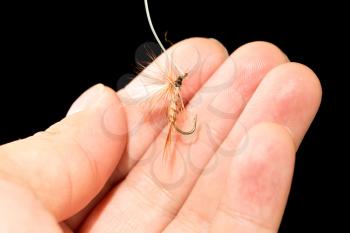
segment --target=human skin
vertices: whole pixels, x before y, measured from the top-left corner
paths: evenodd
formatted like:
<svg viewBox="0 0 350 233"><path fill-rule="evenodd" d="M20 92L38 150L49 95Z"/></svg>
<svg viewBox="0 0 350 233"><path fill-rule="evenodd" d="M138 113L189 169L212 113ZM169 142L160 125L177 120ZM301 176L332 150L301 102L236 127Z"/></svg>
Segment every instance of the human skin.
<svg viewBox="0 0 350 233"><path fill-rule="evenodd" d="M162 155L167 126L162 120L154 127L154 122L141 120L148 110L137 104L129 104L123 99L127 94L132 96L134 81L127 87L116 93L111 89L100 84L89 89L73 104L66 117L46 130L29 137L0 146L0 232L211 232L277 232L287 200L291 182L296 151L301 142L319 107L322 91L316 75L307 67L301 64L290 62L285 54L275 46L266 42L255 42L244 45L230 55L217 40L203 38L191 38L178 43L172 47L170 51L192 48L196 48L200 70L183 82L182 96L191 103L192 109L198 116L198 126L195 137L190 143L181 138L175 142L176 154L163 162ZM193 54L187 54L183 62L191 60ZM218 88L217 83L225 83L225 88Z"/></svg>

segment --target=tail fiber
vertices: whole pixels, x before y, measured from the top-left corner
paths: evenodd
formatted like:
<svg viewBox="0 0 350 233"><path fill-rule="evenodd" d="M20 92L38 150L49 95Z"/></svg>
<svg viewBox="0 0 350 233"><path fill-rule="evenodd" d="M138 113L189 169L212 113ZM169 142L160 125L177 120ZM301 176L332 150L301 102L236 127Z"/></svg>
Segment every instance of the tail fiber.
<svg viewBox="0 0 350 233"><path fill-rule="evenodd" d="M170 149L171 145L171 143L172 137L171 139L172 134L173 126L172 124L169 124L169 127L165 143L163 152L163 156L162 158L163 162L166 162L168 157L170 153L171 147Z"/></svg>

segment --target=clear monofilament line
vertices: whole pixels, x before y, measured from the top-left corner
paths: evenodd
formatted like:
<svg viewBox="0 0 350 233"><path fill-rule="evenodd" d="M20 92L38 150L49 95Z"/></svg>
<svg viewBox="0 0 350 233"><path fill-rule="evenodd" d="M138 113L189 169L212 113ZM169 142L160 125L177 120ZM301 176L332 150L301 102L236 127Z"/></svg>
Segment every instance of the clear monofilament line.
<svg viewBox="0 0 350 233"><path fill-rule="evenodd" d="M147 17L148 22L151 30L157 42L170 61L170 57L166 51L166 50L158 36L154 28L151 18L149 10L148 1L149 0L144 0L145 9ZM175 63L173 63L176 69L180 72L183 77L185 74Z"/></svg>
<svg viewBox="0 0 350 233"><path fill-rule="evenodd" d="M163 51L164 52L166 52L166 50L159 38L154 28L151 18L148 5L148 0L144 0L145 8L146 13L149 25L154 36L159 45Z"/></svg>

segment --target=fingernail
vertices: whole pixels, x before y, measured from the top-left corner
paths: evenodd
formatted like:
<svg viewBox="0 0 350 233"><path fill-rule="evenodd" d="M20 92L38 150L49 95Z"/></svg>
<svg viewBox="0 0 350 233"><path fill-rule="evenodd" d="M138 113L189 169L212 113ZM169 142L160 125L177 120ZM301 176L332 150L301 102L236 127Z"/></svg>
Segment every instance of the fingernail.
<svg viewBox="0 0 350 233"><path fill-rule="evenodd" d="M105 88L103 84L96 84L87 90L73 103L68 112L67 115L68 116L78 112L82 111L91 106L99 100L103 93Z"/></svg>

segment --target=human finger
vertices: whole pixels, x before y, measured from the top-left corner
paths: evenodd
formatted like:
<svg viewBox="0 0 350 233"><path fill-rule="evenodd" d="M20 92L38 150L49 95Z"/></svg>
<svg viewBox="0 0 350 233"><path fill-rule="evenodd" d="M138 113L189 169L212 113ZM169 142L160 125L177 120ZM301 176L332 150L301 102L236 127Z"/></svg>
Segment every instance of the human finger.
<svg viewBox="0 0 350 233"><path fill-rule="evenodd" d="M124 114L121 110L119 99L113 90L100 84L90 89L85 93L73 105L68 116L45 131L38 133L30 137L0 146L0 174L3 174L3 179L9 180L19 183L33 192L49 211L53 213L58 220L62 220L71 216L85 206L101 189L113 171L123 153L126 140L126 137L114 137L119 131L123 131L126 126Z"/></svg>

